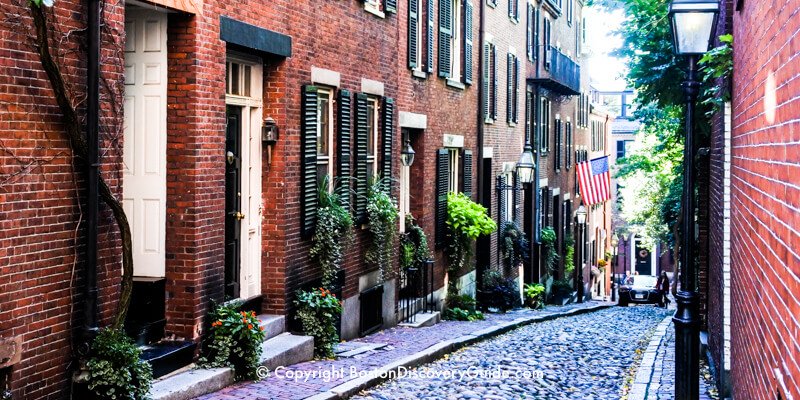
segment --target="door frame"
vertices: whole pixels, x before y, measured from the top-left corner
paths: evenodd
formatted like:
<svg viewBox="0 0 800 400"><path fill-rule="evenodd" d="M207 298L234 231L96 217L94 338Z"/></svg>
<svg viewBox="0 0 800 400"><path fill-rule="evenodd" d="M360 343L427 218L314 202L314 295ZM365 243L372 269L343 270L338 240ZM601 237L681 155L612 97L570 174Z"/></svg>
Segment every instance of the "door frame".
<svg viewBox="0 0 800 400"><path fill-rule="evenodd" d="M228 61L251 67L250 88L249 96L228 94L226 88L225 105L240 107L242 112L240 144L241 148L240 189L241 187L240 208L245 217L241 221L239 266L240 270L240 299L247 299L261 294L262 217L263 213L262 164L262 150L261 131L263 123L263 62L261 58L228 50L226 58L226 78Z"/></svg>

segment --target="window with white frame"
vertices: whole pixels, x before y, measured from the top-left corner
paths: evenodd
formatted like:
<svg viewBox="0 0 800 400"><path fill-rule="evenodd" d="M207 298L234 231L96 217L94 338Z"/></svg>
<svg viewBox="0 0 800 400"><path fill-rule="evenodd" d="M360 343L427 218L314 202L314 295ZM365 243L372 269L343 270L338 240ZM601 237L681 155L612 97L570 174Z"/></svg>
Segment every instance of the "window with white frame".
<svg viewBox="0 0 800 400"><path fill-rule="evenodd" d="M333 186L333 144L333 90L326 88L319 88L317 102L317 172L318 182L323 182L323 178L328 177L328 190L330 191Z"/></svg>
<svg viewBox="0 0 800 400"><path fill-rule="evenodd" d="M462 20L462 0L451 0L452 19L452 33L450 37L451 43L450 47L451 49L451 73L450 78L455 81L461 81L461 53L462 47L461 38L463 33L461 28Z"/></svg>
<svg viewBox="0 0 800 400"><path fill-rule="evenodd" d="M503 187L505 200L503 203L504 208L503 213L504 220L503 223L508 222L513 222L515 219L515 207L516 205L513 200L514 198L514 188L515 184L514 175L512 172L505 172L503 175L506 186L504 189Z"/></svg>
<svg viewBox="0 0 800 400"><path fill-rule="evenodd" d="M495 44L491 42L484 43L484 69L483 71L484 77L483 81L484 89L483 107L485 123L493 123L497 117L497 50Z"/></svg>
<svg viewBox="0 0 800 400"><path fill-rule="evenodd" d="M460 162L461 148L448 148L449 158L449 185L448 192L458 193L460 188Z"/></svg>
<svg viewBox="0 0 800 400"><path fill-rule="evenodd" d="M226 85L226 94L228 95L248 97L250 96L251 85L252 67L249 65L234 61L228 61L226 67L227 74Z"/></svg>
<svg viewBox="0 0 800 400"><path fill-rule="evenodd" d="M379 144L379 117L378 119L380 108L378 98L370 97L367 103L367 130L368 134L367 143L367 166L368 182L377 175L378 171L377 155L377 151Z"/></svg>
<svg viewBox="0 0 800 400"><path fill-rule="evenodd" d="M550 100L544 97L541 97L541 104L539 110L539 135L540 151L544 157L548 153L550 146L550 129L551 105Z"/></svg>
<svg viewBox="0 0 800 400"><path fill-rule="evenodd" d="M397 0L364 0L364 6L365 10L382 18L384 18L386 12L393 13L397 13Z"/></svg>
<svg viewBox="0 0 800 400"><path fill-rule="evenodd" d="M400 232L405 232L405 222L406 216L410 214L410 166L406 166L401 163L400 170L400 194L398 199L399 221ZM410 140L411 132L407 129L402 129L401 134L401 143L405 143Z"/></svg>

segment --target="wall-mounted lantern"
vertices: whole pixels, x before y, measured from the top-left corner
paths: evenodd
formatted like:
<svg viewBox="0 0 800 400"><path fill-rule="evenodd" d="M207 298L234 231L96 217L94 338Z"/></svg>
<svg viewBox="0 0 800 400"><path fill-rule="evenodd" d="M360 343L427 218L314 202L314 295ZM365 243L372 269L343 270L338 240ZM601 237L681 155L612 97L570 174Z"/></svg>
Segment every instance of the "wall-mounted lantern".
<svg viewBox="0 0 800 400"><path fill-rule="evenodd" d="M272 164L271 163L271 155L273 147L275 146L279 138L279 129L274 119L268 116L264 121L262 129L262 140L263 144L267 146L268 160L268 165Z"/></svg>

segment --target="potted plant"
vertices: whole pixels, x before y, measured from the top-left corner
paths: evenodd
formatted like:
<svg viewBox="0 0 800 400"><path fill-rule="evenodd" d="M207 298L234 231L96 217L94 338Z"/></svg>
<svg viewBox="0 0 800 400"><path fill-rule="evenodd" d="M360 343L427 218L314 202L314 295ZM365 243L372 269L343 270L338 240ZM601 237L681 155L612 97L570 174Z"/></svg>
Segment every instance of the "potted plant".
<svg viewBox="0 0 800 400"><path fill-rule="evenodd" d="M448 295L443 316L444 320L465 321L469 321L484 320L484 314L476 309L476 301L470 295Z"/></svg>
<svg viewBox="0 0 800 400"><path fill-rule="evenodd" d="M543 255L544 263L549 273L554 272L557 263L560 258L556 249L556 235L555 230L551 227L544 227L541 232L541 242L543 249Z"/></svg>
<svg viewBox="0 0 800 400"><path fill-rule="evenodd" d="M510 268L516 267L520 262L527 262L529 258L530 244L524 232L521 230L516 222L510 221L503 224L502 247L503 257L506 262L506 265Z"/></svg>
<svg viewBox="0 0 800 400"><path fill-rule="evenodd" d="M367 212L368 228L371 238L371 242L365 254L365 260L367 264L379 268L382 281L386 281L394 277L393 264L393 251L397 234L398 209L394 201L385 189L388 185L385 179L375 179L369 187L367 199Z"/></svg>
<svg viewBox="0 0 800 400"><path fill-rule="evenodd" d="M550 297L550 301L552 304L563 305L567 304L571 302L573 297L574 291L570 282L568 279L560 279L558 280L554 280L551 286Z"/></svg>
<svg viewBox="0 0 800 400"><path fill-rule="evenodd" d="M526 284L524 288L525 305L533 309L540 309L544 307L545 286L541 284L537 283L538 284Z"/></svg>
<svg viewBox="0 0 800 400"><path fill-rule="evenodd" d="M335 357L334 350L339 341L336 326L336 322L342 312L342 302L326 288L320 288L315 290L307 291L301 290L297 292L295 302L297 309L296 318L301 322L303 334L314 337L314 348L315 357L322 359L331 359Z"/></svg>
<svg viewBox="0 0 800 400"><path fill-rule="evenodd" d="M84 390L88 389L88 393L82 394L89 398L100 399L117 398L135 400L141 400L146 399L151 386L152 378L152 368L147 362L140 359L141 351L123 331L111 328L104 328L99 331L98 335L91 345L91 355L86 363L85 371L78 377L77 382L85 385Z"/></svg>
<svg viewBox="0 0 800 400"><path fill-rule="evenodd" d="M492 270L484 273L480 289L482 305L502 312L505 312L518 306L520 302L519 297L519 287L516 279L510 278L504 278L500 272Z"/></svg>
<svg viewBox="0 0 800 400"><path fill-rule="evenodd" d="M340 269L343 261L345 248L351 242L353 221L349 212L341 203L339 196L335 193L328 192L328 177L326 176L318 189L319 207L316 226L312 240L312 245L310 252L312 259L319 264L322 270L322 285L329 288L334 282L337 273Z"/></svg>
<svg viewBox="0 0 800 400"><path fill-rule="evenodd" d="M207 339L203 350L204 354L199 361L199 365L204 368L214 368L229 367L233 369L237 380L250 380L258 378L256 371L259 366L259 361L262 350L261 345L264 339L265 334L254 311L240 311L241 303L237 302L218 306L208 315L211 322L210 335Z"/></svg>
<svg viewBox="0 0 800 400"><path fill-rule="evenodd" d="M462 193L452 193L448 193L447 208L448 245L446 251L449 261L448 271L455 273L469 265L473 249L474 242L479 236L491 234L497 229L496 223L488 216L486 208L474 202L468 197ZM451 284L449 289L457 291L456 284Z"/></svg>

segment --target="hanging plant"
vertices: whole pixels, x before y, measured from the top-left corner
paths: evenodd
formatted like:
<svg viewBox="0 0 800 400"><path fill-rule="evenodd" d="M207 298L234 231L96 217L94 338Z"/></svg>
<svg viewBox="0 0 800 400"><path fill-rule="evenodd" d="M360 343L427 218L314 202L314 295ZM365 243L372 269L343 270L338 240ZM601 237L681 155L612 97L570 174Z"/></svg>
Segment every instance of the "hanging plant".
<svg viewBox="0 0 800 400"><path fill-rule="evenodd" d="M490 234L497 229L496 223L488 216L486 208L474 202L468 197L462 193L448 193L447 208L448 245L447 250L449 261L449 271L453 272L460 270L469 264L472 253L473 242L480 236Z"/></svg>
<svg viewBox="0 0 800 400"><path fill-rule="evenodd" d="M564 264L565 266L565 276L569 277L574 272L575 266L574 257L575 253L574 240L571 235L567 235L564 242L565 246Z"/></svg>
<svg viewBox="0 0 800 400"><path fill-rule="evenodd" d="M365 255L365 261L369 264L380 269L382 282L391 279L394 275L392 266L393 254L397 232L398 207L385 189L390 186L384 179L375 179L370 186L368 191L367 206L368 229L371 236L371 243Z"/></svg>
<svg viewBox="0 0 800 400"><path fill-rule="evenodd" d="M318 263L322 270L322 285L328 288L332 284L344 258L344 250L351 241L353 221L351 216L347 209L340 204L339 196L335 193L328 193L328 179L327 175L323 180L318 190L319 207L315 232L312 238L312 245L310 252L312 259Z"/></svg>
<svg viewBox="0 0 800 400"><path fill-rule="evenodd" d="M412 215L406 214L406 232L401 235L400 242L400 269L405 270L411 267L420 265L430 258L430 252L426 235L423 229L418 225Z"/></svg>
<svg viewBox="0 0 800 400"><path fill-rule="evenodd" d="M544 252L543 253L545 266L549 272L553 273L557 262L560 258L556 250L556 233L552 227L544 227L541 232L541 240Z"/></svg>
<svg viewBox="0 0 800 400"><path fill-rule="evenodd" d="M718 37L721 44L705 53L697 63L702 67L704 86L703 94L701 102L712 106L708 113L708 117L713 117L713 113L721 111L725 103L731 101L731 91L730 78L732 77L734 65L733 60L733 43L734 39L731 34L725 34Z"/></svg>
<svg viewBox="0 0 800 400"><path fill-rule="evenodd" d="M525 234L514 221L509 221L504 224L503 229L503 234L502 247L503 257L509 267L517 266L521 262L527 262L529 258L529 242Z"/></svg>

